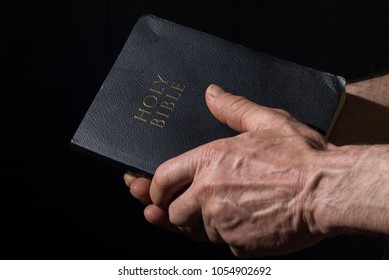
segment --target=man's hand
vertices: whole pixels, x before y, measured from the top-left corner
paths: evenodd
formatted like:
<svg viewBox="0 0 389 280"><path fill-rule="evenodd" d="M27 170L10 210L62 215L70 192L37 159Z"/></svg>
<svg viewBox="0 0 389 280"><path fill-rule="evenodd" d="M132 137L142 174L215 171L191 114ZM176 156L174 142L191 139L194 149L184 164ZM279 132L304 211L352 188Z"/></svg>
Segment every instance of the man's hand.
<svg viewBox="0 0 389 280"><path fill-rule="evenodd" d="M152 181L126 174L124 178L131 189L132 194L147 205L144 214L148 221L163 228L184 232L195 239L208 239L214 242L224 242L228 244L235 255L244 257L283 254L309 247L327 236L337 233L342 224L334 222L340 205L347 206L350 195L343 189L350 186L355 172L352 167L357 159L363 154L364 148L338 148L326 142L322 135L294 119L285 111L263 107L238 96L226 93L219 86L211 85L206 92L207 105L216 118L241 133L237 136L214 141L183 154L164 163L157 170Z"/></svg>

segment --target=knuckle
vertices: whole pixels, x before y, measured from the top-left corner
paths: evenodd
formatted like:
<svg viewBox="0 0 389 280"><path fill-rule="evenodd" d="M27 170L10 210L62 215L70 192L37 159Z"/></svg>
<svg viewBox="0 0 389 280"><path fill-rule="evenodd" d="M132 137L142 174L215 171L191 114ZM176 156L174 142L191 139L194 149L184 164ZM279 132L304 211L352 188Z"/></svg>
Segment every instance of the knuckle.
<svg viewBox="0 0 389 280"><path fill-rule="evenodd" d="M277 114L287 118L292 118L292 115L291 117L290 113L283 109L277 108L274 109L274 110Z"/></svg>
<svg viewBox="0 0 389 280"><path fill-rule="evenodd" d="M220 221L225 215L225 209L222 203L216 203L218 202L214 203L209 207L208 206L206 215L209 217L211 217L211 219L216 220L217 223L220 223ZM214 190L215 188L214 186L210 186L206 189L209 190ZM216 188L217 190L217 187Z"/></svg>
<svg viewBox="0 0 389 280"><path fill-rule="evenodd" d="M209 144L204 146L202 150L201 157L202 166L204 167L208 167L212 165L212 164L216 162L219 156L219 150L223 148L225 145L223 140L219 140L219 141L210 142Z"/></svg>
<svg viewBox="0 0 389 280"><path fill-rule="evenodd" d="M174 202L169 206L168 211L169 221L174 225L179 226L183 223L182 219L180 219L179 215L176 214L180 212L178 210L175 203Z"/></svg>
<svg viewBox="0 0 389 280"><path fill-rule="evenodd" d="M152 182L153 182L153 187L159 191L164 191L170 185L165 181L170 177L166 175L170 174L169 173L168 170L168 166L164 164L163 164L159 166L155 172Z"/></svg>
<svg viewBox="0 0 389 280"><path fill-rule="evenodd" d="M248 103L248 101L245 97L237 95L233 95L230 100L230 102L226 104L227 107L236 109L240 108Z"/></svg>
<svg viewBox="0 0 389 280"><path fill-rule="evenodd" d="M223 109L228 110L230 110L234 112L242 112L242 114L246 111L248 111L252 106L253 108L253 103L244 97L240 96L233 96L230 102L226 104L225 108Z"/></svg>
<svg viewBox="0 0 389 280"><path fill-rule="evenodd" d="M159 181L161 177L162 178L165 177L166 173L167 175L167 170L165 169L167 169L164 164L161 164L156 170L154 174L153 180L155 183Z"/></svg>

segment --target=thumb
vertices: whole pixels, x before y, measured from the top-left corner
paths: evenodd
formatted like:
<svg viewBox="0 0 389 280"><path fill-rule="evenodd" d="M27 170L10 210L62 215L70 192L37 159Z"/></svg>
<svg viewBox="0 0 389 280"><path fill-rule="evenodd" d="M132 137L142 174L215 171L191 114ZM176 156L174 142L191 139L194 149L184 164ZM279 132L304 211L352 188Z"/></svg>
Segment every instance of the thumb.
<svg viewBox="0 0 389 280"><path fill-rule="evenodd" d="M206 89L206 103L212 114L220 121L226 124L230 127L239 132L253 131L257 130L270 128L276 122L280 120L280 118L289 118L290 116L286 111L265 107L250 101L244 97L225 92L222 88L213 84Z"/></svg>

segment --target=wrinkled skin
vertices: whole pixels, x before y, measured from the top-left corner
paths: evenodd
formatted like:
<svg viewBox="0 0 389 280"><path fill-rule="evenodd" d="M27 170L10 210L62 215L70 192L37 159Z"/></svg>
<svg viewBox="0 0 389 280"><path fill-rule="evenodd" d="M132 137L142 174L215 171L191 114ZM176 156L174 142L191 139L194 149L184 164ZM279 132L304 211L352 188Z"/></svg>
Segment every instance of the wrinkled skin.
<svg viewBox="0 0 389 280"><path fill-rule="evenodd" d="M340 225L328 223L329 218L337 215L338 205L347 205L349 198L344 186L352 186L349 182L354 175L352 165L362 152L359 148L340 148L326 142L322 135L294 119L285 111L261 106L247 100L242 97L226 93L218 86L212 85L207 90L206 99L209 109L216 118L241 133L234 137L217 140L187 152L162 164L157 170L152 181L126 174L124 178L133 195L147 205L144 214L148 221L163 228L185 233L195 240L209 240L213 242L227 243L236 256L247 257L285 254L311 246L327 236L339 233L335 229Z"/></svg>
<svg viewBox="0 0 389 280"><path fill-rule="evenodd" d="M188 152L161 165L156 172L153 180L148 188L146 179L142 179L138 182L144 190L150 190L150 198L146 191L142 200L149 205L145 211L146 218L151 222L166 228L177 229L187 233L196 239L207 238L214 242L225 242L229 244L234 254L241 256L257 256L267 254L286 253L312 245L321 239L322 235L319 231L312 233L307 221L305 210L310 207L309 195L320 178L310 175L317 159L322 151L328 149L328 145L321 135L295 120L285 111L265 108L250 102L244 98L224 93L216 98L207 93L207 102L213 114L220 120L241 133L237 136L218 140ZM137 184L133 182L135 189Z"/></svg>

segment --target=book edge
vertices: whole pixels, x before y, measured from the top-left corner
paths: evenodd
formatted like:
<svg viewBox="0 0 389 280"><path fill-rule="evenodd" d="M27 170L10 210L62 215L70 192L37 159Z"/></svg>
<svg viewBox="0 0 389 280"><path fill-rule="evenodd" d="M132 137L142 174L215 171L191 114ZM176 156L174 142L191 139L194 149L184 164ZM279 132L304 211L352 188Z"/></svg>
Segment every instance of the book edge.
<svg viewBox="0 0 389 280"><path fill-rule="evenodd" d="M153 175L147 172L128 165L119 161L115 160L114 159L92 150L87 148L83 146L78 143L77 142L74 137L70 140L70 145L72 149L73 150L77 153L78 153L92 157L102 162L110 165L116 168L120 168L123 172L127 172L129 171L133 174L138 177L144 177L150 179L154 176Z"/></svg>
<svg viewBox="0 0 389 280"><path fill-rule="evenodd" d="M328 140L332 135L332 133L342 111L346 102L347 96L346 98L347 94L344 90L340 98L337 108L331 121L327 131L325 135L325 139Z"/></svg>

